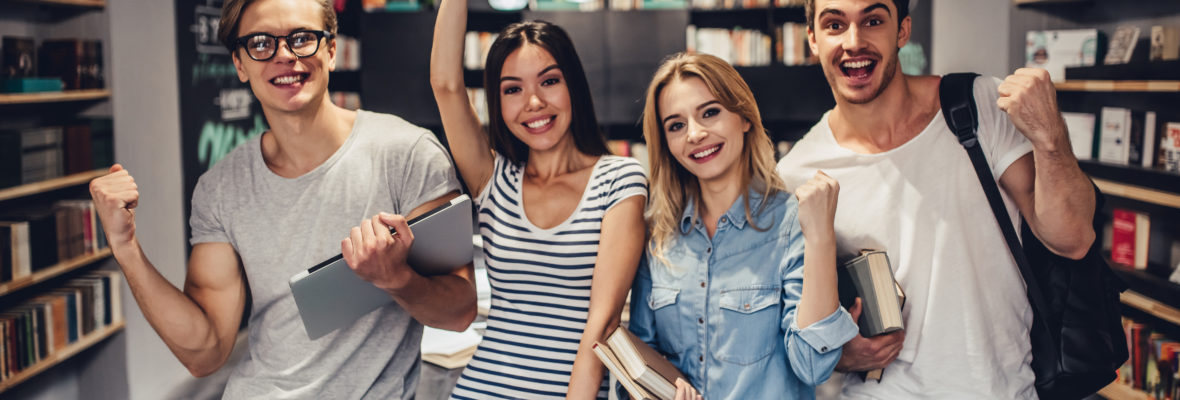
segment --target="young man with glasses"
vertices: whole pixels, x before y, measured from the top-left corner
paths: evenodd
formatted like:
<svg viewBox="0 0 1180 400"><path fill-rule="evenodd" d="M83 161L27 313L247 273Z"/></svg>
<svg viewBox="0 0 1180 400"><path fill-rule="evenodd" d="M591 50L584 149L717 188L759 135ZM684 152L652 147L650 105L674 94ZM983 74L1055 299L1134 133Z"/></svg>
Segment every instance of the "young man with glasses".
<svg viewBox="0 0 1180 400"><path fill-rule="evenodd" d="M113 251L145 316L177 358L197 377L219 370L231 353L245 305L247 283L253 299L249 327L249 353L233 371L225 391L225 398L412 398L415 392L422 324L462 331L476 316L472 266L468 265L448 275L423 277L406 265L406 254L413 241L403 216L414 217L457 196L458 184L445 150L430 132L391 115L348 111L331 104L327 95L328 74L335 66L336 17L330 0L228 0L223 7L219 37L232 53L239 79L248 83L263 108L270 130L236 148L201 177L193 194L191 253L183 292L167 282L151 264L136 239L134 211L139 196L132 176L118 164L91 184L91 192ZM340 252L357 275L390 293L394 302L335 332L312 341L306 335L288 285L290 276ZM389 225L403 234L390 236Z"/></svg>
<svg viewBox="0 0 1180 400"><path fill-rule="evenodd" d="M790 188L800 186L820 168L841 184L835 227L839 252L846 256L866 247L887 251L907 300L903 312L905 332L866 338L858 336L845 344L837 370L857 372L885 367L880 383L850 373L844 381L843 399L1036 399L1029 336L1032 316L1023 281L987 201L969 158L942 118L939 94L940 76L905 76L899 67L898 50L906 44L912 31L908 0L806 0L805 5L810 48L817 56L837 102L779 163L778 170ZM1074 158L1049 75L1043 70L1020 68L1003 81L988 77L977 78L972 89L978 112L978 141L1003 192L1009 215L1019 211L1037 237L1053 252L1076 259L1083 257L1096 237L1091 222L1095 209L1093 188Z"/></svg>

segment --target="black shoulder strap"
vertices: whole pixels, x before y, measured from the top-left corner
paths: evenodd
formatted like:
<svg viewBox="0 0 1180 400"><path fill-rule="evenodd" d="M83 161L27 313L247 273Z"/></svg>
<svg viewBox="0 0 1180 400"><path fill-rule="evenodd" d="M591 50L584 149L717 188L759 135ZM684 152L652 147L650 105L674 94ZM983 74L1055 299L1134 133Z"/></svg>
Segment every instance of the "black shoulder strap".
<svg viewBox="0 0 1180 400"><path fill-rule="evenodd" d="M948 126L955 135L968 154L1010 251L1016 262L1027 287L1028 297L1034 309L1034 318L1042 319L1042 326L1048 327L1043 318L1044 312L1049 311L1042 292L1017 236L995 180L977 138L978 116L973 94L975 78L979 75L974 73L955 73L943 76L939 90L942 112Z"/></svg>

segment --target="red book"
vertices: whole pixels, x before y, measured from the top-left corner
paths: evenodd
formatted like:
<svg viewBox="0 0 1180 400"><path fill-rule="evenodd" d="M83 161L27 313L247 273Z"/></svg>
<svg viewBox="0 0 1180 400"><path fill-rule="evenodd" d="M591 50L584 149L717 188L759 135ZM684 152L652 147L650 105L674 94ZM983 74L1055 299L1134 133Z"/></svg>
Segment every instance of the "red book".
<svg viewBox="0 0 1180 400"><path fill-rule="evenodd" d="M1111 260L1116 263L1133 267L1144 270L1147 266L1149 234L1150 230L1150 219L1146 214L1128 210L1115 208L1113 214L1111 241Z"/></svg>

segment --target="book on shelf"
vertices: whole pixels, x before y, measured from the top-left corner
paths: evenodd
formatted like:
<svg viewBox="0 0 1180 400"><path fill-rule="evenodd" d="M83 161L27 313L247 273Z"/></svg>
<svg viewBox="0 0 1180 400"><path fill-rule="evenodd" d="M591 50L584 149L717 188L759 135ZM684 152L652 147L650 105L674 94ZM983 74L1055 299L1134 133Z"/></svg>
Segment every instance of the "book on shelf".
<svg viewBox="0 0 1180 400"><path fill-rule="evenodd" d="M1125 64L1129 62L1136 46L1139 36L1141 30L1138 26L1129 25L1125 26L1119 26L1109 41L1108 49L1105 57L1103 63L1107 65L1116 64Z"/></svg>
<svg viewBox="0 0 1180 400"><path fill-rule="evenodd" d="M1116 263L1133 267L1141 270L1147 268L1150 233L1150 218L1146 213L1119 208L1113 209L1111 241L1111 261Z"/></svg>
<svg viewBox="0 0 1180 400"><path fill-rule="evenodd" d="M616 378L635 398L670 399L675 398L676 388L675 383L678 378L688 381L679 370L654 349L639 339L626 328L619 326L607 336L605 342L597 342L594 347L595 352Z"/></svg>
<svg viewBox="0 0 1180 400"><path fill-rule="evenodd" d="M1160 158L1162 165L1166 171L1180 173L1180 122L1169 122L1165 124L1164 133L1161 138L1160 143Z"/></svg>
<svg viewBox="0 0 1180 400"><path fill-rule="evenodd" d="M1158 25L1152 27L1150 39L1150 50L1149 59L1152 61L1168 61L1180 59L1180 27L1174 26L1166 26Z"/></svg>
<svg viewBox="0 0 1180 400"><path fill-rule="evenodd" d="M1131 113L1129 109L1114 107L1103 107L1101 113L1101 123L1098 144L1098 159L1101 162L1127 166L1129 157L1129 143L1131 127Z"/></svg>
<svg viewBox="0 0 1180 400"><path fill-rule="evenodd" d="M1072 149L1077 159L1082 160L1089 160L1093 158L1093 146L1095 131L1096 115L1089 113L1061 112L1062 116L1065 121Z"/></svg>
<svg viewBox="0 0 1180 400"><path fill-rule="evenodd" d="M1158 399L1180 398L1180 376L1177 371L1180 367L1180 343L1155 329L1152 325L1124 317L1122 322L1130 357L1118 371L1118 382Z"/></svg>
<svg viewBox="0 0 1180 400"><path fill-rule="evenodd" d="M57 214L52 207L37 206L33 207L11 210L5 210L0 216L0 223L8 223L23 224L27 226L27 240L26 244L31 271L36 272L59 263L58 255Z"/></svg>
<svg viewBox="0 0 1180 400"><path fill-rule="evenodd" d="M765 66L771 64L771 40L770 36L758 30L735 28L731 29L719 28L701 28L689 24L686 28L687 51L713 55L735 66Z"/></svg>
<svg viewBox="0 0 1180 400"><path fill-rule="evenodd" d="M39 75L43 77L57 77L63 81L65 90L94 89L105 87L102 75L102 55L101 42L96 40L68 39L47 39L42 42L39 55L38 70Z"/></svg>
<svg viewBox="0 0 1180 400"><path fill-rule="evenodd" d="M25 78L35 76L36 72L35 42L33 38L28 37L4 36L0 41L0 51L2 51L2 60L0 78Z"/></svg>
<svg viewBox="0 0 1180 400"><path fill-rule="evenodd" d="M1149 168L1153 166L1156 135L1156 114L1152 111L1131 111L1131 122L1127 148L1128 156L1127 164Z"/></svg>
<svg viewBox="0 0 1180 400"><path fill-rule="evenodd" d="M1065 80L1065 67L1092 66L1096 64L1098 41L1098 31L1094 29L1076 29L1074 30L1060 30L1028 31L1026 35L1026 67L1042 68L1048 71L1053 82L1060 82Z"/></svg>
<svg viewBox="0 0 1180 400"><path fill-rule="evenodd" d="M905 329L901 311L904 306L905 296L900 286L896 281L886 252L877 250L862 250L859 255L842 263L842 267L838 269L838 286L842 306L851 307L856 297L861 297L862 312L857 322L861 336L870 337ZM866 372L863 376L864 380L872 379L879 382L882 378L883 369L875 369Z"/></svg>

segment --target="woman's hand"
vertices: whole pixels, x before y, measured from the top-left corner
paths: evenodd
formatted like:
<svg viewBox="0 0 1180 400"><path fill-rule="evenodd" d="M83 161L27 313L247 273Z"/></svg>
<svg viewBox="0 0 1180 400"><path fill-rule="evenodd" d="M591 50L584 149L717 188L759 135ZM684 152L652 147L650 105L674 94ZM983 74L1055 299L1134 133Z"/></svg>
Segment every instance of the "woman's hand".
<svg viewBox="0 0 1180 400"><path fill-rule="evenodd" d="M676 387L676 391L675 400L703 400L702 396L686 381L678 377L675 383Z"/></svg>
<svg viewBox="0 0 1180 400"><path fill-rule="evenodd" d="M834 219L838 200L839 188L838 182L821 171L817 171L813 178L795 190L795 194L799 202L798 219L805 237L821 237L834 236Z"/></svg>

